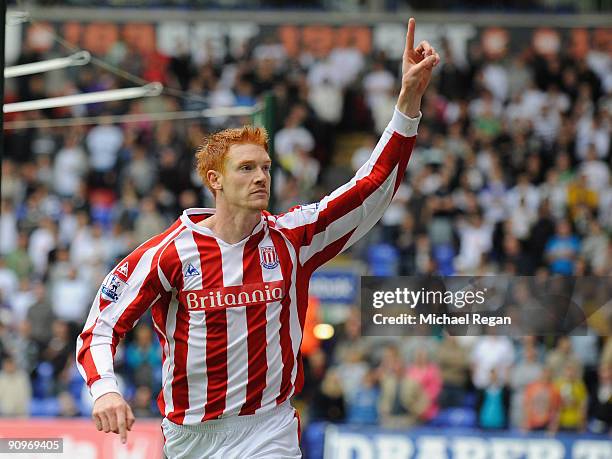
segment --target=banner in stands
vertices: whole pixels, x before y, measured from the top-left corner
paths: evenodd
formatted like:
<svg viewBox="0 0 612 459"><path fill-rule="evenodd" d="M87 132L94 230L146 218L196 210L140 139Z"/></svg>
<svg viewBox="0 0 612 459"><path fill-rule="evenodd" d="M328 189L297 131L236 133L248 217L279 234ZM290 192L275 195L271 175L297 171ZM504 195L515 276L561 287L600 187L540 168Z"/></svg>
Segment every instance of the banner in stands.
<svg viewBox="0 0 612 459"><path fill-rule="evenodd" d="M111 61L124 54L136 51L150 56L154 52L171 57L190 49L196 65L211 59L219 60L231 55L238 57L251 39L268 44L280 43L286 54L292 57L303 55L319 58L326 57L334 47L355 46L365 53L382 52L390 59L399 59L403 50L405 35L405 24L401 22L370 25L322 25L318 24L264 25L246 21L234 22L206 22L164 21L156 23L124 23L68 21L64 22L38 22L29 26L11 26L6 48L7 64L12 64L24 46L27 50L46 51L57 46L47 31L51 30L60 35L70 44L87 50L98 56L107 56ZM584 56L591 49L612 52L612 28L578 28L477 27L467 24L446 24L419 22L416 41L426 39L439 49L444 49L443 42L447 44L457 62L464 62L472 42L478 44L483 53L492 57L502 57L512 50L524 50L527 46L543 56L563 49L575 56ZM21 31L24 40L15 40ZM278 52L272 48L268 48L268 52Z"/></svg>
<svg viewBox="0 0 612 459"><path fill-rule="evenodd" d="M63 439L63 453L60 457L84 459L162 459L163 438L161 433L160 420L152 420L138 419L128 434L128 441L126 445L121 444L119 435L110 433L98 432L91 420L87 419L64 420L60 419L0 419L0 438L49 438L54 437ZM21 453L16 456L21 459L41 457L39 453L35 454ZM49 457L58 456L50 453Z"/></svg>
<svg viewBox="0 0 612 459"><path fill-rule="evenodd" d="M310 282L309 289L310 294L314 296L323 304L337 304L352 305L356 304L359 285L359 276L355 271L348 269L322 269L315 272L312 277Z"/></svg>
<svg viewBox="0 0 612 459"><path fill-rule="evenodd" d="M469 429L436 430L429 428L418 428L407 430L391 430L372 427L356 427L337 425L313 424L304 432L303 445L309 459L483 459L604 459L612 457L612 442L607 436L600 436L563 433L551 437L545 433L485 432Z"/></svg>

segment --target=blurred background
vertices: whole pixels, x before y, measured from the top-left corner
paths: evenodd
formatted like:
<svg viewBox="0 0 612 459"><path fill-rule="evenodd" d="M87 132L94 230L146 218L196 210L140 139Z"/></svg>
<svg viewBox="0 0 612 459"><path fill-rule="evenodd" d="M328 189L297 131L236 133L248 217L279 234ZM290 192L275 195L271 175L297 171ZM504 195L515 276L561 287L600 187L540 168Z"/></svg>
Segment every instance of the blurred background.
<svg viewBox="0 0 612 459"><path fill-rule="evenodd" d="M187 207L213 206L213 200L195 173L194 152L207 133L256 121L270 129L275 162L272 211L281 212L294 205L314 202L348 180L367 158L392 114L397 95L407 18L417 18L417 41L428 39L443 58L423 102L418 141L398 193L382 220L363 240L314 274L302 352L305 365L305 390L293 400L302 417L304 455L310 458L498 457L574 457L600 459L612 457L612 341L610 308L588 318L587 336L510 338L499 336L455 337L369 338L360 336L359 277L427 274L462 275L597 275L608 283L612 272L612 197L610 145L612 98L612 1L475 1L327 0L292 3L277 1L132 0L60 1L9 2L5 46L6 67L68 56L78 50L89 50L93 59L86 65L4 80L4 102L10 103L160 83L166 88L160 96L5 114L1 183L0 252L0 432L63 434L70 457L160 457L159 414L155 400L161 384L161 350L146 314L118 347L114 364L124 393L139 421L129 446L120 448L114 436L97 434L89 418L92 401L74 362L75 343L103 277L122 258L143 241L165 229ZM228 115L227 107L243 107L242 116Z"/></svg>

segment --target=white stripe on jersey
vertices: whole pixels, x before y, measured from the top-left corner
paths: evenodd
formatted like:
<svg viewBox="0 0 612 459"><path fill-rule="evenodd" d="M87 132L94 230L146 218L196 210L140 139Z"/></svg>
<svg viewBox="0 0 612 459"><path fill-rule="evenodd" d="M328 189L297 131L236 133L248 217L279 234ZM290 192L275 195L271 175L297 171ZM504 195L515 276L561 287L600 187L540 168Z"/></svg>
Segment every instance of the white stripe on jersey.
<svg viewBox="0 0 612 459"><path fill-rule="evenodd" d="M246 313L246 307L233 307L225 309L227 321L227 370L228 378L225 410L222 417L237 415L246 400L248 377L248 345L247 341L248 329ZM234 245L218 242L222 259L223 287L243 285L243 257L245 245L249 238Z"/></svg>
<svg viewBox="0 0 612 459"><path fill-rule="evenodd" d="M200 258L197 246L194 240L192 231L187 230L177 237L174 242L176 250L182 265L183 283L184 290L198 290L203 288L202 283L202 270ZM198 274L187 275L189 266L190 264L196 269Z"/></svg>
<svg viewBox="0 0 612 459"><path fill-rule="evenodd" d="M206 335L206 320L205 311L189 313L189 320L186 369L187 373L189 404L186 410L184 420L184 424L193 424L201 422L204 416L204 409L207 399ZM184 290L202 290L202 270L200 256L192 231L188 230L175 239L175 246L182 268Z"/></svg>

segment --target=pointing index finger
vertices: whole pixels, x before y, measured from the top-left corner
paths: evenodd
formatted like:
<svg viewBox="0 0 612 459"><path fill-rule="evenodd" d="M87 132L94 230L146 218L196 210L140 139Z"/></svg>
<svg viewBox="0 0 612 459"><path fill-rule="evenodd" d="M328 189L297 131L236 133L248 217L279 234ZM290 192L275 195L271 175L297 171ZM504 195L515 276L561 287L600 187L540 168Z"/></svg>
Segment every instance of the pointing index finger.
<svg viewBox="0 0 612 459"><path fill-rule="evenodd" d="M119 409L116 411L118 430L119 435L120 434L121 441L124 445L127 441L127 431L126 414L127 414L125 409Z"/></svg>
<svg viewBox="0 0 612 459"><path fill-rule="evenodd" d="M414 18L409 18L406 46L407 50L413 50L414 48L414 37L415 27L416 23Z"/></svg>

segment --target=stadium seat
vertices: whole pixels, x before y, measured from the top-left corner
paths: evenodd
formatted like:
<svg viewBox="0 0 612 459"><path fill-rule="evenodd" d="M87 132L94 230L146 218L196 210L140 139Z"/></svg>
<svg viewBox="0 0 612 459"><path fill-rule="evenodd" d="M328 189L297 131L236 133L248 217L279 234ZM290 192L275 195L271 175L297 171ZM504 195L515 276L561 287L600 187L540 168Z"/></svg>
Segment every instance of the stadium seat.
<svg viewBox="0 0 612 459"><path fill-rule="evenodd" d="M60 405L58 399L54 397L49 397L47 398L32 398L30 405L30 415L34 417L55 417L59 416L60 410Z"/></svg>

